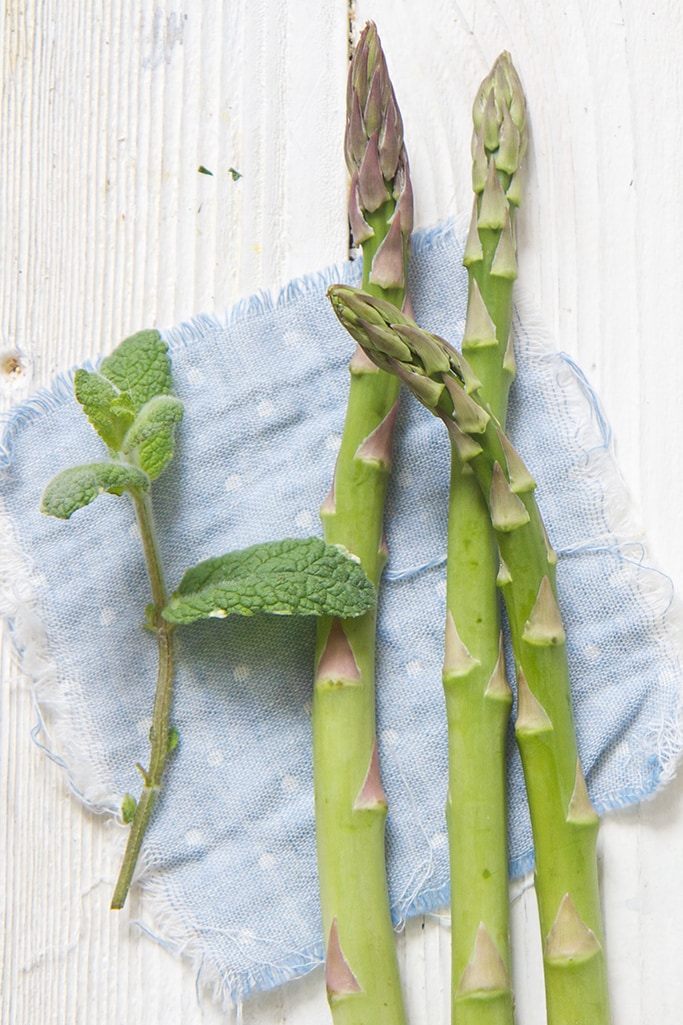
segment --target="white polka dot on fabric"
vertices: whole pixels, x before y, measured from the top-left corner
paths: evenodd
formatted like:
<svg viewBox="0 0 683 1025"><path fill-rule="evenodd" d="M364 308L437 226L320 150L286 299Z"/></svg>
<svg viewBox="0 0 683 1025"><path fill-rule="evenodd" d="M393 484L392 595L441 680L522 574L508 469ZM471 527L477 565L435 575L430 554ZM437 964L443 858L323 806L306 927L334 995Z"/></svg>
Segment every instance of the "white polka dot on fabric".
<svg viewBox="0 0 683 1025"><path fill-rule="evenodd" d="M282 780L282 788L285 793L294 793L299 787L299 780L296 776L290 775L286 775Z"/></svg>
<svg viewBox="0 0 683 1025"><path fill-rule="evenodd" d="M259 416L264 418L271 415L275 410L275 404L269 399L263 399L258 405L257 409Z"/></svg>
<svg viewBox="0 0 683 1025"><path fill-rule="evenodd" d="M111 625L117 619L117 613L113 608L107 606L100 608L99 618L100 624L106 627Z"/></svg>
<svg viewBox="0 0 683 1025"><path fill-rule="evenodd" d="M399 739L398 731L394 729L389 728L382 731L381 738L385 745L391 747L395 746Z"/></svg>
<svg viewBox="0 0 683 1025"><path fill-rule="evenodd" d="M326 449L334 452L338 451L341 445L341 436L338 434L332 433L327 435L324 442Z"/></svg>
<svg viewBox="0 0 683 1025"><path fill-rule="evenodd" d="M441 598L445 598L447 594L447 587L446 580L444 579L438 581L434 586L435 593Z"/></svg>
<svg viewBox="0 0 683 1025"><path fill-rule="evenodd" d="M600 657L601 653L600 648L596 645L591 643L585 646L583 650L584 657L590 662L596 662Z"/></svg>
<svg viewBox="0 0 683 1025"><path fill-rule="evenodd" d="M139 735L148 739L152 725L152 717L146 717L141 719L135 724Z"/></svg>
<svg viewBox="0 0 683 1025"><path fill-rule="evenodd" d="M251 667L245 664L241 664L234 667L233 672L234 679L238 682L244 682L251 676Z"/></svg>
<svg viewBox="0 0 683 1025"><path fill-rule="evenodd" d="M216 768L222 765L224 761L224 757L222 751L215 749L209 753L207 757L207 761L208 765L212 768Z"/></svg>
<svg viewBox="0 0 683 1025"><path fill-rule="evenodd" d="M237 474L232 474L226 478L224 487L226 492L230 493L238 490L242 487L243 481L241 476Z"/></svg>
<svg viewBox="0 0 683 1025"><path fill-rule="evenodd" d="M302 510L296 515L295 522L296 526L300 528L307 528L311 526L313 522L313 515L310 510Z"/></svg>
<svg viewBox="0 0 683 1025"><path fill-rule="evenodd" d="M285 346L292 348L300 347L303 341L303 337L299 331L289 329L284 332L283 339Z"/></svg>
<svg viewBox="0 0 683 1025"><path fill-rule="evenodd" d="M202 833L199 829L193 828L186 831L184 838L188 847L195 848L200 847L204 841L204 837Z"/></svg>
<svg viewBox="0 0 683 1025"><path fill-rule="evenodd" d="M198 386L204 383L205 377L203 372L197 367L190 367L187 372L187 379L190 384L194 386Z"/></svg>
<svg viewBox="0 0 683 1025"><path fill-rule="evenodd" d="M433 835L430 839L430 845L435 849L440 849L448 845L448 837L446 833L442 832L438 832Z"/></svg>
<svg viewBox="0 0 683 1025"><path fill-rule="evenodd" d="M273 854L269 853L264 853L259 857L258 862L260 868L267 871L273 868L276 863L276 859Z"/></svg>
<svg viewBox="0 0 683 1025"><path fill-rule="evenodd" d="M416 659L411 661L405 665L405 670L409 676L414 677L418 675L422 672L423 668L423 663L419 660Z"/></svg>

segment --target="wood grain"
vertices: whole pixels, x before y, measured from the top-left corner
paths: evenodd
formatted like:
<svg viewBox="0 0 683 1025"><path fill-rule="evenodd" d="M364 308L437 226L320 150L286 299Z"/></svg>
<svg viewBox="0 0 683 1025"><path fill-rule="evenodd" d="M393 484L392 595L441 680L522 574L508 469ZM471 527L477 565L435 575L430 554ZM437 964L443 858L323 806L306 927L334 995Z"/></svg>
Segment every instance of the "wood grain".
<svg viewBox="0 0 683 1025"><path fill-rule="evenodd" d="M6 0L1 8L2 95L0 119L0 353L17 356L22 372L0 376L0 396L5 406L74 364L108 349L141 326L167 326L203 311L222 311L241 297L346 257L346 173L341 156L348 25L347 0L271 0L121 1ZM379 26L404 118L421 227L469 210L470 109L473 92L499 50L510 49L527 90L532 126L527 199L520 223L521 279L562 347L577 359L601 394L620 460L660 564L678 581L683 579L679 440L683 435L681 331L683 69L679 57L683 15L674 0L611 0L532 4L516 0L422 0L356 0L356 25L372 16ZM194 972L133 923L146 917L137 895L119 916L106 910L118 859L115 833L71 798L62 770L34 744L50 733L49 719L41 724L5 633L0 654L0 800L2 804L0 963L0 1019L8 1025L140 1025L155 1022L210 1025L231 1019L195 989ZM677 1025L683 1000L683 931L674 924L683 920L683 792L678 780L650 804L607 816L601 843L606 926L616 1025ZM411 1025L445 1025L448 1019L448 927L443 918L410 921L399 941ZM515 980L519 1023L541 1025L543 1014L533 891L519 886L514 891ZM244 1005L244 1025L311 1025L329 1020L320 972Z"/></svg>

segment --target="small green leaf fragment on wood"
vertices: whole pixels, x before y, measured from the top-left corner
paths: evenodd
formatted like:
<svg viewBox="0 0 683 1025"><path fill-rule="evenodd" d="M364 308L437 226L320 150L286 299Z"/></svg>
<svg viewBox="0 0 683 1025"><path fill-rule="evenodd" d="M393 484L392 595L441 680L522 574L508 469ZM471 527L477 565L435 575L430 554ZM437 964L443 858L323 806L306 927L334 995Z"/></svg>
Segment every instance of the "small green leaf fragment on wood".
<svg viewBox="0 0 683 1025"><path fill-rule="evenodd" d="M121 807L121 816L124 823L129 824L134 818L137 808L137 802L134 796L126 792L123 797Z"/></svg>
<svg viewBox="0 0 683 1025"><path fill-rule="evenodd" d="M158 477L171 459L174 452L174 427L181 421L183 414L183 404L179 399L168 395L161 395L153 398L140 410L122 442L121 451L125 456L137 449L137 461L141 469L153 480Z"/></svg>
<svg viewBox="0 0 683 1025"><path fill-rule="evenodd" d="M128 337L106 358L100 364L100 374L113 383L119 391L128 395L134 412L138 413L148 401L156 396L168 394L172 391L171 370L170 360L167 354L168 348L157 330L145 330Z"/></svg>
<svg viewBox="0 0 683 1025"><path fill-rule="evenodd" d="M203 165L199 165L197 169L198 173L205 175L213 176L213 172L207 168Z"/></svg>
<svg viewBox="0 0 683 1025"><path fill-rule="evenodd" d="M43 494L41 508L44 513L66 520L77 510L89 504L101 494L106 493L120 495L126 490L146 491L149 487L150 481L147 475L136 468L126 464L110 462L99 462L69 468L58 474L48 485Z"/></svg>
<svg viewBox="0 0 683 1025"><path fill-rule="evenodd" d="M328 615L349 618L361 615L375 606L375 589L359 563L345 552L317 538L272 541L204 561L186 572L163 613L165 619L175 623L189 623L205 618L223 618L231 614L250 615L259 612L282 615Z"/></svg>
<svg viewBox="0 0 683 1025"><path fill-rule="evenodd" d="M242 173L233 167L229 167L228 170L232 177L233 181L238 181L243 177Z"/></svg>
<svg viewBox="0 0 683 1025"><path fill-rule="evenodd" d="M121 393L104 377L98 373L80 369L75 372L74 383L74 393L84 412L94 429L110 449L118 450L125 434L133 420L133 411L120 401Z"/></svg>

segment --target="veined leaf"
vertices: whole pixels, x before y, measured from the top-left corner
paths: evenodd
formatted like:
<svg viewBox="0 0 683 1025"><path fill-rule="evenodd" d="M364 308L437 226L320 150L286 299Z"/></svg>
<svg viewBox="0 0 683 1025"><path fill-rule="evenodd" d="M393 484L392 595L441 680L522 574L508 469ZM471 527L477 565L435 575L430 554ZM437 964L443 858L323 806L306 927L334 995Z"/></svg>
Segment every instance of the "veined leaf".
<svg viewBox="0 0 683 1025"><path fill-rule="evenodd" d="M150 483L148 476L140 470L129 465L111 462L99 462L69 468L58 474L48 485L42 497L41 508L44 513L67 520L74 512L90 503L101 494L106 493L121 495L127 488L146 492Z"/></svg>
<svg viewBox="0 0 683 1025"><path fill-rule="evenodd" d="M173 623L190 623L203 618L223 618L231 614L248 615L258 612L283 615L333 615L345 618L358 616L372 608L376 599L375 590L359 563L346 553L318 538L288 539L264 543L204 561L186 572L162 615Z"/></svg>
<svg viewBox="0 0 683 1025"><path fill-rule="evenodd" d="M146 330L137 333L123 340L112 353L101 362L99 370L101 375L113 383L119 391L126 393L130 396L134 411L138 413L147 402L155 396L169 394L172 389L170 360L167 354L168 347L157 330Z"/></svg>
<svg viewBox="0 0 683 1025"><path fill-rule="evenodd" d="M137 415L121 444L121 452L126 455L136 448L140 468L153 480L157 478L172 458L174 450L174 426L181 421L183 414L183 403L173 396L164 395L152 398Z"/></svg>
<svg viewBox="0 0 683 1025"><path fill-rule="evenodd" d="M75 372L74 385L74 392L89 421L108 447L118 451L125 434L133 421L134 415L133 411L121 402L122 397L118 390L102 375L82 369Z"/></svg>

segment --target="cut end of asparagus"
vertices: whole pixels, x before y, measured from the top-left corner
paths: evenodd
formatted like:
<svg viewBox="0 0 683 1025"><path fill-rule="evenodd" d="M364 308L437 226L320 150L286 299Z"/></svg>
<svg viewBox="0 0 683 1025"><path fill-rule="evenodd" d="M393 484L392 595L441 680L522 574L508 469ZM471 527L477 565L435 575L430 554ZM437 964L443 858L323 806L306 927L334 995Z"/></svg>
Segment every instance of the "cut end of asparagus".
<svg viewBox="0 0 683 1025"><path fill-rule="evenodd" d="M340 620L335 618L332 622L326 643L320 659L315 680L316 687L323 688L328 688L359 685L361 681L361 675L351 647Z"/></svg>
<svg viewBox="0 0 683 1025"><path fill-rule="evenodd" d="M557 966L565 966L584 963L602 953L602 947L594 932L583 922L568 892L562 899L555 920L546 939L544 947L544 956L546 961Z"/></svg>
<svg viewBox="0 0 683 1025"><path fill-rule="evenodd" d="M362 786L354 803L354 811L387 811L387 798L381 782L380 770L378 757L377 742L375 738L367 772Z"/></svg>
<svg viewBox="0 0 683 1025"><path fill-rule="evenodd" d="M455 999L472 996L476 994L489 995L508 993L510 989L510 980L503 959L485 925L482 921L478 927L471 959L465 968L459 982Z"/></svg>
<svg viewBox="0 0 683 1025"><path fill-rule="evenodd" d="M363 992L343 953L339 939L337 919L333 918L329 933L326 957L326 988L330 1004Z"/></svg>
<svg viewBox="0 0 683 1025"><path fill-rule="evenodd" d="M564 645L566 637L559 608L553 589L548 576L544 576L541 582L535 603L524 628L522 636L527 643L541 647Z"/></svg>

